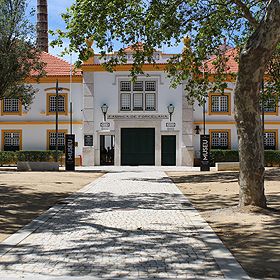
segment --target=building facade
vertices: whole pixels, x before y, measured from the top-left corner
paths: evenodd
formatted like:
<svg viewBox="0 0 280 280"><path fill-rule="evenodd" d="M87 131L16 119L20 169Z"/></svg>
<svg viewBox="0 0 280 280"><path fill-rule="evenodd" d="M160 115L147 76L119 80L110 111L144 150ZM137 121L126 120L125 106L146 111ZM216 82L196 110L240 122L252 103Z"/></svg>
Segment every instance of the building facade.
<svg viewBox="0 0 280 280"><path fill-rule="evenodd" d="M71 86L70 83L70 64L61 59L44 52L41 59L47 64L45 69L47 73L46 77L42 78L39 83L31 77L27 82L32 84L35 89L38 89L30 108L25 109L19 99L1 99L1 105L0 128L1 137L0 144L2 151L28 150L51 150L55 149L55 105L56 81L58 81L60 90L58 102L59 120L59 127L58 142L60 150L64 150L64 144L65 134L70 132L70 117L69 104L71 100L75 106L73 113L73 132L75 133L78 144L77 151L77 156L82 154L82 148L78 143L82 143L83 135L82 131L83 115L81 110L82 106L82 95L83 91L82 76L80 72L73 74Z"/></svg>
<svg viewBox="0 0 280 280"><path fill-rule="evenodd" d="M59 130L58 137L59 149L64 150L65 134L72 131L76 136L76 156L81 164L86 166L101 165L165 165L192 166L199 156L200 142L199 135L203 133L203 108L197 104L191 105L187 102L183 84L174 89L170 87L170 80L164 70L167 62L171 55L160 52L155 52L156 65L144 64L145 75L139 75L136 81L132 82L129 71L131 67L131 52L128 47L127 52L128 64L116 67L116 71L112 73L105 71L97 54L82 66L82 72L78 71L71 75L71 65L61 59L43 52L42 60L47 64L46 68L47 76L41 79L39 83L31 78L28 82L33 84L38 90L30 109L26 110L17 99L7 99L1 100L1 115L0 126L2 150L47 150L55 148L55 85L58 80L60 89L58 102L59 120ZM212 149L237 149L237 135L234 118L234 81L229 78L225 94L209 93L205 108L205 133L210 135ZM278 149L280 120L278 112L278 103L273 100L268 100L265 105L265 149ZM233 59L229 59L229 66L232 72L237 71L237 65ZM71 129L70 122L70 101L73 105L73 124Z"/></svg>

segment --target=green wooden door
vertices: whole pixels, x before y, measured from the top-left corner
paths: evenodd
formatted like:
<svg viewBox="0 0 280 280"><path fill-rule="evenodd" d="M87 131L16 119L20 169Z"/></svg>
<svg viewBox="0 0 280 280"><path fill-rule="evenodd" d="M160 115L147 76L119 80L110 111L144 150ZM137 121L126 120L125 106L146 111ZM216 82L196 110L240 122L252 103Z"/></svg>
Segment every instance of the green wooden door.
<svg viewBox="0 0 280 280"><path fill-rule="evenodd" d="M174 135L163 135L161 139L161 162L162 166L175 166L176 164L176 136Z"/></svg>
<svg viewBox="0 0 280 280"><path fill-rule="evenodd" d="M155 128L122 128L121 131L121 165L155 165Z"/></svg>

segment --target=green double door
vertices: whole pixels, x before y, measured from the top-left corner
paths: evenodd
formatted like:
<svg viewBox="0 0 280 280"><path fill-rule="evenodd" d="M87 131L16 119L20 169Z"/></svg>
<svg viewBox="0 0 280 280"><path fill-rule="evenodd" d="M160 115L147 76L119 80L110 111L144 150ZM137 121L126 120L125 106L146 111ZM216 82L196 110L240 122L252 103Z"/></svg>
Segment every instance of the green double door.
<svg viewBox="0 0 280 280"><path fill-rule="evenodd" d="M155 128L121 128L121 165L129 165L133 166L140 165L155 165Z"/></svg>

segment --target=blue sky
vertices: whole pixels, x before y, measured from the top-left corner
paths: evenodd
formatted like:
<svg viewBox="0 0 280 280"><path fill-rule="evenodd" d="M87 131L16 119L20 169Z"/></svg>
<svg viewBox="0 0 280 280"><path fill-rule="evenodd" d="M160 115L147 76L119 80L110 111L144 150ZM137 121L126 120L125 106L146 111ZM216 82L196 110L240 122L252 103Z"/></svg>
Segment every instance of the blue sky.
<svg viewBox="0 0 280 280"><path fill-rule="evenodd" d="M52 30L60 29L64 30L65 29L65 25L63 20L62 20L60 15L65 11L68 6L69 8L74 1L75 0L48 0L49 18L49 29ZM170 48L164 47L163 50L164 52L171 53L176 53L181 52L182 48L182 44L177 47ZM59 48L51 48L50 46L49 52L55 55L59 55L61 53L61 49ZM37 0L27 0L28 6L29 4L29 9L32 8L36 8L37 2ZM34 17L30 19L35 23L36 19L34 15ZM77 59L77 55L73 55L73 60ZM64 57L65 59L69 61L71 59L68 57ZM50 41L51 40L51 36L49 36ZM67 42L64 43L67 45Z"/></svg>

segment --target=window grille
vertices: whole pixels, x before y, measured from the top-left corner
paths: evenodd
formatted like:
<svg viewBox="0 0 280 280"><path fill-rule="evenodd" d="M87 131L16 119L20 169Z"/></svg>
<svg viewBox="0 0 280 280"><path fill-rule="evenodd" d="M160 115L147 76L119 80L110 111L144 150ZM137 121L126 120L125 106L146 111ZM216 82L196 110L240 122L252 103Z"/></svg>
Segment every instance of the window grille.
<svg viewBox="0 0 280 280"><path fill-rule="evenodd" d="M49 112L56 112L56 95L50 95L49 98ZM58 98L58 112L65 112L65 96L61 95L59 95Z"/></svg>
<svg viewBox="0 0 280 280"><path fill-rule="evenodd" d="M156 82L154 81L146 81L145 84L145 91L156 91Z"/></svg>
<svg viewBox="0 0 280 280"><path fill-rule="evenodd" d="M143 94L141 93L134 93L133 106L133 110L138 111L143 110Z"/></svg>
<svg viewBox="0 0 280 280"><path fill-rule="evenodd" d="M155 97L155 93L147 93L146 96L146 110L149 111L153 111L157 108L154 107L156 107L155 100L156 102Z"/></svg>
<svg viewBox="0 0 280 280"><path fill-rule="evenodd" d="M122 93L121 96L121 110L124 111L130 111L131 109L131 94L129 93Z"/></svg>
<svg viewBox="0 0 280 280"><path fill-rule="evenodd" d="M228 132L212 132L211 135L211 148L214 149L228 149L229 147L229 145Z"/></svg>
<svg viewBox="0 0 280 280"><path fill-rule="evenodd" d="M138 81L134 83L133 86L133 91L143 91L144 90L143 86L143 82L142 81Z"/></svg>
<svg viewBox="0 0 280 280"><path fill-rule="evenodd" d="M264 105L263 108L264 112L276 112L276 102L275 98L270 98L264 101Z"/></svg>
<svg viewBox="0 0 280 280"><path fill-rule="evenodd" d="M276 148L276 133L274 132L265 132L264 135L264 148L267 150L275 150Z"/></svg>
<svg viewBox="0 0 280 280"><path fill-rule="evenodd" d="M229 102L228 95L219 95L221 96L216 95L212 95L211 98L211 105L212 103L211 110L213 112L228 112L229 110Z"/></svg>
<svg viewBox="0 0 280 280"><path fill-rule="evenodd" d="M55 150L56 148L56 132L49 132L49 149L51 150ZM65 133L63 132L58 132L58 149L64 151L65 147Z"/></svg>
<svg viewBox="0 0 280 280"><path fill-rule="evenodd" d="M20 133L18 132L4 132L4 151L16 151L20 149Z"/></svg>
<svg viewBox="0 0 280 280"><path fill-rule="evenodd" d="M130 93L131 89L131 82L129 81L121 81L120 84L120 91L129 91Z"/></svg>
<svg viewBox="0 0 280 280"><path fill-rule="evenodd" d="M19 99L11 98L4 98L3 101L3 111L6 112L19 112Z"/></svg>

